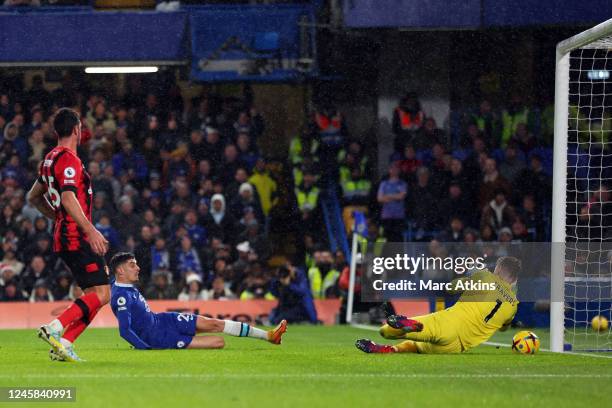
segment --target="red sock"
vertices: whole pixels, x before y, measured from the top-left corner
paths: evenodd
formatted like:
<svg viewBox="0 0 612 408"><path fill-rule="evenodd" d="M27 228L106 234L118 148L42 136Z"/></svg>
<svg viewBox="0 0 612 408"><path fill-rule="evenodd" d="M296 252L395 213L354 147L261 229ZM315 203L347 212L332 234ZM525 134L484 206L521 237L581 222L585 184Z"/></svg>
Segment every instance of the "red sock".
<svg viewBox="0 0 612 408"><path fill-rule="evenodd" d="M88 320L89 323L85 323L82 318L71 323L66 329L62 337L71 342L72 344L77 339L93 320L96 315L101 308L101 306L89 313Z"/></svg>
<svg viewBox="0 0 612 408"><path fill-rule="evenodd" d="M80 319L85 315L88 317L94 311L100 308L100 301L95 291L82 296L74 301L58 318L63 327L66 328L72 323Z"/></svg>

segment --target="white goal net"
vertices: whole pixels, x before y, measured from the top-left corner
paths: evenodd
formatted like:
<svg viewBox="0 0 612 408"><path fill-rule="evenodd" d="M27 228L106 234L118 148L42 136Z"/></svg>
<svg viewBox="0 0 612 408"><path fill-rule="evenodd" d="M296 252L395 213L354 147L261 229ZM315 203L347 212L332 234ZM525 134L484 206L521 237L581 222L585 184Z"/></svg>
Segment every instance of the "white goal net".
<svg viewBox="0 0 612 408"><path fill-rule="evenodd" d="M553 280L551 310L551 348L555 351L612 351L612 332L609 325L602 330L595 330L591 325L592 319L602 315L609 323L612 319L612 104L612 19L563 42L557 48L557 60L555 114L555 153L553 199L553 242L564 243L557 252L553 251Z"/></svg>

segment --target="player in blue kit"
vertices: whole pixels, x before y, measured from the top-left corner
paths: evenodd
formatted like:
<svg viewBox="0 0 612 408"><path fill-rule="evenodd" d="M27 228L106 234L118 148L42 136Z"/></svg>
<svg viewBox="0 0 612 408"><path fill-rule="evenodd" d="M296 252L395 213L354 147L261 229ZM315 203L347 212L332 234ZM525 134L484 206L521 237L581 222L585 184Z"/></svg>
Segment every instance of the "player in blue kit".
<svg viewBox="0 0 612 408"><path fill-rule="evenodd" d="M112 257L109 266L117 281L112 285L111 305L113 312L118 319L120 334L124 339L137 349L212 349L224 347L224 339L220 336L195 336L199 333L223 333L240 337L252 337L268 341L273 344L281 344L282 337L287 328L287 323L284 319L275 329L267 331L253 327L245 323L228 320L221 320L188 313L152 313L143 295L132 285L137 282L140 270L134 255L130 253L118 253Z"/></svg>

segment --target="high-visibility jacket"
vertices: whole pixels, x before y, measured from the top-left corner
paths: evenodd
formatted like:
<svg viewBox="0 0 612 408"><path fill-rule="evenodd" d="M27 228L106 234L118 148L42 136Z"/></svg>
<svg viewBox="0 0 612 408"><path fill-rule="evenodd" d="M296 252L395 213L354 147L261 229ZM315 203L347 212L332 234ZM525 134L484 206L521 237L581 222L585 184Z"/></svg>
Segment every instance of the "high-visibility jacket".
<svg viewBox="0 0 612 408"><path fill-rule="evenodd" d="M315 157L320 143L316 140L311 140L309 152L304 152L304 147L303 143L302 138L298 136L293 138L290 143L289 150L289 158L292 164L296 165L302 162L304 154L307 153Z"/></svg>
<svg viewBox="0 0 612 408"><path fill-rule="evenodd" d="M501 143L502 147L506 147L511 138L513 137L516 132L517 128L520 123L528 124L529 116L529 109L525 107L522 111L516 112L514 114L510 114L507 110L504 110L502 114L502 138Z"/></svg>
<svg viewBox="0 0 612 408"><path fill-rule="evenodd" d="M364 179L354 180L350 179L342 183L343 192L344 198L350 199L357 197L366 197L370 194L371 190L371 183L368 179Z"/></svg>
<svg viewBox="0 0 612 408"><path fill-rule="evenodd" d="M261 205L265 216L268 216L271 208L275 206L278 201L277 192L277 184L266 172L262 173L255 171L253 175L247 181L255 187L259 196Z"/></svg>
<svg viewBox="0 0 612 408"><path fill-rule="evenodd" d="M310 211L316 208L318 201L320 191L317 187L312 187L307 191L297 188L295 190L299 211Z"/></svg>
<svg viewBox="0 0 612 408"><path fill-rule="evenodd" d="M422 111L420 111L416 114L412 114L405 111L398 107L397 106L396 111L398 113L400 126L404 130L416 130L422 126L424 122L424 115Z"/></svg>
<svg viewBox="0 0 612 408"><path fill-rule="evenodd" d="M325 293L327 290L335 285L340 275L339 271L332 269L323 277L318 267L314 266L308 270L308 275L312 294L315 299L325 299Z"/></svg>

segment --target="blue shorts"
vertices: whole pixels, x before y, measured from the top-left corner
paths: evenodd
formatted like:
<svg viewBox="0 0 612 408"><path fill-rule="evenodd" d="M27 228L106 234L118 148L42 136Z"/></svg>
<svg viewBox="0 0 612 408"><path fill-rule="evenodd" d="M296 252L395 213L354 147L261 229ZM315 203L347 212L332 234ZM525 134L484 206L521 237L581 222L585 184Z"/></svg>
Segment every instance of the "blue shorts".
<svg viewBox="0 0 612 408"><path fill-rule="evenodd" d="M157 314L158 319L158 323L149 336L149 343L153 349L180 349L187 348L196 334L196 322L197 316L189 313L182 313L168 312Z"/></svg>

